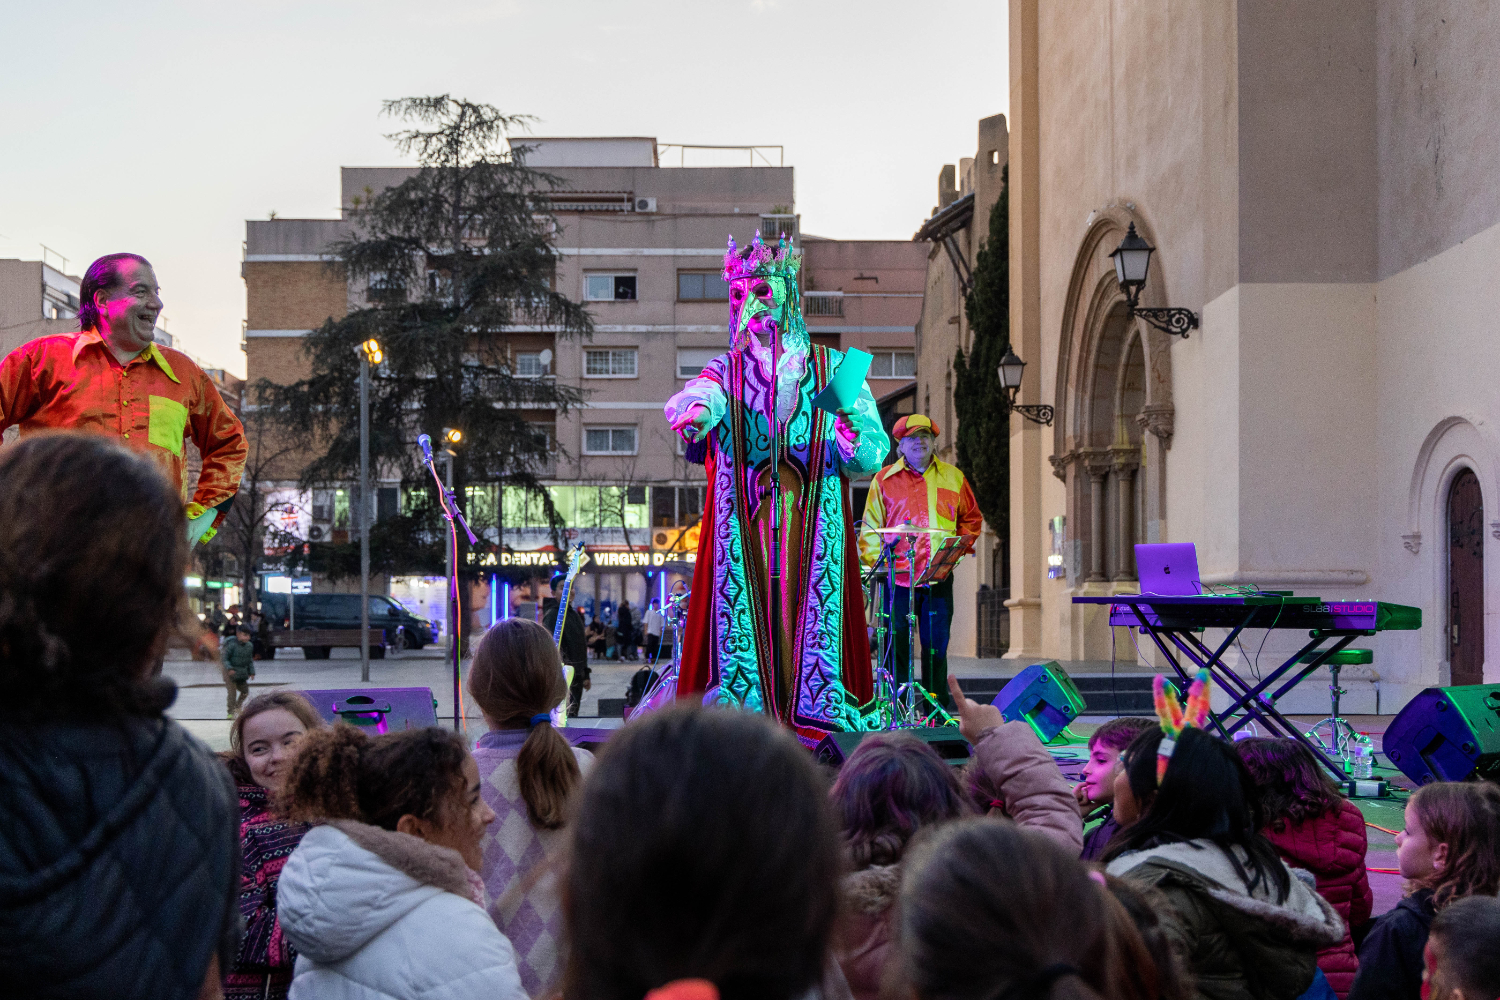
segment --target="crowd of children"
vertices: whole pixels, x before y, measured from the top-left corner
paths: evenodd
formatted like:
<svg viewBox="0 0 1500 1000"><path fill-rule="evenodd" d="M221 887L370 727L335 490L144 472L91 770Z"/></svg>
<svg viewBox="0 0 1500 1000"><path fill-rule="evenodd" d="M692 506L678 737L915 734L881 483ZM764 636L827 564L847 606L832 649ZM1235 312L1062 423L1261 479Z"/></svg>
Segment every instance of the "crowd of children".
<svg viewBox="0 0 1500 1000"><path fill-rule="evenodd" d="M551 713L567 696L557 650L543 627L505 620L483 636L467 681L488 730L475 745L445 729L419 729L374 736L347 725L328 727L294 691L250 698L234 723L230 750L218 760L163 715L174 691L157 669L180 595L183 519L152 469L98 440L41 437L0 453L0 550L28 557L0 563L0 679L10 693L0 718L0 963L8 989L25 996L432 998L436 1000L1269 1000L1497 1000L1500 988L1500 787L1481 781L1430 784L1410 796L1397 850L1406 897L1373 921L1363 819L1298 742L1263 738L1229 743L1182 721L1115 720L1094 732L1082 785L1073 788L1031 730L949 687L973 758L960 771L911 733L869 735L832 775L790 733L757 714L678 706L631 721L596 759L552 728Z"/></svg>

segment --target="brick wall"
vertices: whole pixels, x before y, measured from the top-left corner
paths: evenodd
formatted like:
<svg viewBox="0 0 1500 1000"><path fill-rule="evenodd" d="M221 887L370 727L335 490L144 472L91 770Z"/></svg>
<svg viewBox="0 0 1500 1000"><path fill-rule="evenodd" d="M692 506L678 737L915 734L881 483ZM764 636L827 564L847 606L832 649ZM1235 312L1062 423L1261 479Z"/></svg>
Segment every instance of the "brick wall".
<svg viewBox="0 0 1500 1000"><path fill-rule="evenodd" d="M249 329L311 329L319 326L330 317L341 318L347 313L347 290L342 270L319 262L246 262L241 266L247 289L247 317Z"/></svg>

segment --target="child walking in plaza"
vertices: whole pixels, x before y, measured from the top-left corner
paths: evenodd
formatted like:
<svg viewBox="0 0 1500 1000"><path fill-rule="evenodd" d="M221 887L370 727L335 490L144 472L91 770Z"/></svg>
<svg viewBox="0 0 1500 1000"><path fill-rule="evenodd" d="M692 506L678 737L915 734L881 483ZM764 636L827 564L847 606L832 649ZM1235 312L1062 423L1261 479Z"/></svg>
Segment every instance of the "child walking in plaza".
<svg viewBox="0 0 1500 1000"><path fill-rule="evenodd" d="M495 814L481 842L481 873L489 896L488 913L517 949L521 984L532 997L551 996L559 983L566 959L558 864L573 793L594 762L587 750L575 749L550 723L549 714L568 694L557 647L547 630L533 622L514 618L500 621L484 635L470 670L468 687L489 729L473 749L484 801Z"/></svg>
<svg viewBox="0 0 1500 1000"><path fill-rule="evenodd" d="M282 789L304 735L325 725L309 701L297 691L275 691L248 700L231 727L229 751L221 755L238 785L242 858L239 906L245 929L236 959L223 978L224 1000L279 1000L286 997L291 983L296 954L277 920L277 887L282 868L307 831L307 825L286 820L275 811L275 797Z"/></svg>
<svg viewBox="0 0 1500 1000"><path fill-rule="evenodd" d="M1081 858L1086 861L1097 860L1120 827L1114 815L1114 784L1122 753L1140 733L1158 727L1157 719L1144 717L1121 717L1104 722L1090 737L1088 742L1089 758L1082 770L1083 780L1073 790L1084 813L1084 825L1098 821L1085 835Z"/></svg>
<svg viewBox="0 0 1500 1000"><path fill-rule="evenodd" d="M307 734L283 788L283 806L291 821L315 823L283 868L279 884L278 915L283 931L299 955L289 996L294 1000L334 996L354 1000L430 997L446 1000L525 1000L512 947L484 910L484 890L479 877L481 838L494 815L482 801L477 767L460 734L434 727L371 737L347 724Z"/></svg>
<svg viewBox="0 0 1500 1000"><path fill-rule="evenodd" d="M1421 993L1424 950L1434 918L1455 901L1476 895L1495 896L1500 889L1500 786L1485 781L1433 783L1418 789L1406 804L1404 830L1396 836L1398 865L1408 893L1395 908L1378 918L1359 948L1359 970L1349 995L1350 1000L1417 1000Z"/></svg>
<svg viewBox="0 0 1500 1000"><path fill-rule="evenodd" d="M1262 832L1289 865L1309 871L1315 876L1317 891L1333 905L1348 926L1342 941L1318 954L1318 963L1339 998L1347 997L1359 966L1351 934L1370 920L1373 897L1366 870L1367 836L1364 817L1358 807L1340 794L1330 775L1308 748L1292 738L1256 738L1241 740L1235 745L1254 782L1262 817Z"/></svg>
<svg viewBox="0 0 1500 1000"><path fill-rule="evenodd" d="M227 691L227 717L233 719L248 696L248 682L255 675L254 662L254 650L248 625L239 625L232 636L224 640L220 650L220 654Z"/></svg>

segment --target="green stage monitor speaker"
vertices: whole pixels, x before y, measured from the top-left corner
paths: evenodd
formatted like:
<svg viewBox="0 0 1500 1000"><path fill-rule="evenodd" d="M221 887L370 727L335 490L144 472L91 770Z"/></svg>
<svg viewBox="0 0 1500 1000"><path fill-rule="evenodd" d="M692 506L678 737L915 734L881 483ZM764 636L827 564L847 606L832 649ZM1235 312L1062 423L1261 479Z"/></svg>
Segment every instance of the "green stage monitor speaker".
<svg viewBox="0 0 1500 1000"><path fill-rule="evenodd" d="M1032 727L1041 742L1048 743L1057 738L1069 724L1085 711L1085 702L1076 685L1055 660L1029 666L1009 681L991 703L1000 710L1006 722L1024 720Z"/></svg>
<svg viewBox="0 0 1500 1000"><path fill-rule="evenodd" d="M967 763L971 755L969 744L960 734L957 726L919 727L883 732L902 732L928 743L950 765L958 766ZM875 732L836 732L824 737L815 750L815 756L819 763L839 768L865 738L878 734Z"/></svg>
<svg viewBox="0 0 1500 1000"><path fill-rule="evenodd" d="M1473 775L1500 782L1500 684L1428 688L1413 698L1394 718L1383 736L1383 750L1390 762L1418 784L1436 781L1462 781Z"/></svg>

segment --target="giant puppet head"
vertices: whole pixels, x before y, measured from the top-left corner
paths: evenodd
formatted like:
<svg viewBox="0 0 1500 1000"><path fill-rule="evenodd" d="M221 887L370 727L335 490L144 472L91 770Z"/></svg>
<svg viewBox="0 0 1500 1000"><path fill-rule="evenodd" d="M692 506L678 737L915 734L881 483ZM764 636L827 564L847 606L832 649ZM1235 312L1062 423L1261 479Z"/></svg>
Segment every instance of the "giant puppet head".
<svg viewBox="0 0 1500 1000"><path fill-rule="evenodd" d="M730 235L722 276L730 286L730 315L731 349L747 347L752 339L767 347L779 334L783 351L788 353L807 352L809 340L801 312L801 297L797 278L801 262L801 254L791 247L783 235L776 245L765 245L758 231L749 245L740 249Z"/></svg>

